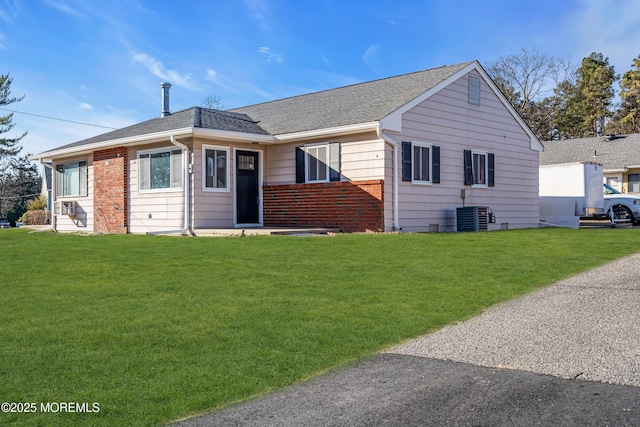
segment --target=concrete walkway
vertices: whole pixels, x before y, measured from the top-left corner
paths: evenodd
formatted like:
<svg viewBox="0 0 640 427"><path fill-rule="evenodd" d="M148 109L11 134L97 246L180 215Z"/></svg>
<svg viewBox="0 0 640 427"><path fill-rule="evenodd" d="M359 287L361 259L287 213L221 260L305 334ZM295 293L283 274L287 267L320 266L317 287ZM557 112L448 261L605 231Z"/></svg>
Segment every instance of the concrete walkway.
<svg viewBox="0 0 640 427"><path fill-rule="evenodd" d="M499 305L470 320L403 344L355 365L239 405L177 423L181 426L379 426L469 425L480 426L511 425L594 425L640 425L640 253L568 279L520 299Z"/></svg>

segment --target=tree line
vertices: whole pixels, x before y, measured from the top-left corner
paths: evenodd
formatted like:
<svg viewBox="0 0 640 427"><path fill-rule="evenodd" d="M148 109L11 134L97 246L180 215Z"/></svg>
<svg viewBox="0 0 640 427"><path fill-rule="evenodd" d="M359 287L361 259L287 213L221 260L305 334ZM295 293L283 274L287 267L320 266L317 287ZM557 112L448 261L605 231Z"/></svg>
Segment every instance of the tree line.
<svg viewBox="0 0 640 427"><path fill-rule="evenodd" d="M26 134L11 137L3 136L8 133L14 128L13 112L4 116L0 116L0 218L7 219L13 226L27 210L28 203L38 197L41 189L41 176L37 166L28 159L28 154L20 155L22 148L19 143ZM9 74L0 75L0 107L4 107L21 100L25 97L11 97L11 86L12 80Z"/></svg>
<svg viewBox="0 0 640 427"><path fill-rule="evenodd" d="M535 134L541 141L598 136L613 134L640 133L640 54L632 60L631 68L620 77L604 55L595 52L582 60L579 66L573 66L570 60L558 58L548 55L535 48L523 48L518 52L499 58L488 65L487 71L500 90ZM613 86L619 81L619 102L615 101L616 90Z"/></svg>

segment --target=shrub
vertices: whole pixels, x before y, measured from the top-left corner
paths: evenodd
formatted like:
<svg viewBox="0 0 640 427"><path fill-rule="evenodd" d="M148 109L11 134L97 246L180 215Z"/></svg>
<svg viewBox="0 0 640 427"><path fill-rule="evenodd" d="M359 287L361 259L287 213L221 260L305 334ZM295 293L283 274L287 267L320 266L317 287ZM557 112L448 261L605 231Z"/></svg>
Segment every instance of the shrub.
<svg viewBox="0 0 640 427"><path fill-rule="evenodd" d="M39 195L37 198L27 201L26 206L28 211L35 211L46 210L47 206L47 198L43 195Z"/></svg>
<svg viewBox="0 0 640 427"><path fill-rule="evenodd" d="M31 210L22 215L22 220L23 224L28 225L45 225L50 224L50 211L42 210Z"/></svg>

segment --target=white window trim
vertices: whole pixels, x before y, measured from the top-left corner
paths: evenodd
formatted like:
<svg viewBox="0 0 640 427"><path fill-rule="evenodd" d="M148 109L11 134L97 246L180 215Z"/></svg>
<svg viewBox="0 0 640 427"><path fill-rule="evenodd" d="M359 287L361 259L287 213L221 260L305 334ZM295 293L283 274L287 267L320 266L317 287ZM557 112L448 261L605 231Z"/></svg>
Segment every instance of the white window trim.
<svg viewBox="0 0 640 427"><path fill-rule="evenodd" d="M324 143L308 144L304 146L305 157L305 183L326 183L330 182L330 143L326 142L322 142ZM326 151L325 167L326 169L326 179L322 180L310 180L309 176L310 156L308 150L311 148L317 148L320 147L325 147Z"/></svg>
<svg viewBox="0 0 640 427"><path fill-rule="evenodd" d="M476 155L484 155L484 184L479 184L473 183L471 187L484 188L488 188L488 181L489 177L488 170L488 161L489 153L486 151L476 150L472 150L472 157L471 161L472 167L472 180L475 181L475 171L476 171L474 159Z"/></svg>
<svg viewBox="0 0 640 427"><path fill-rule="evenodd" d="M67 195L61 194L56 194L56 199L63 199L83 197L88 197L89 193L89 182L88 184L89 176L89 161L86 159L79 159L75 160L62 162L56 164L54 169L54 173L58 175L58 167L67 165L71 164L84 162L86 163L85 168L85 176L86 180L85 185L86 194L82 194L82 192L79 194L71 194ZM64 173L62 177L56 177L56 185L61 185L64 193ZM58 184L58 179L62 179L62 183ZM55 192L57 193L57 188Z"/></svg>
<svg viewBox="0 0 640 427"><path fill-rule="evenodd" d="M432 169L433 165L433 153L432 144L424 142L411 140L411 183L421 185L432 185L432 179L433 173ZM414 172L415 170L416 160L414 157L415 150L414 149L415 146L429 148L429 160L428 158L429 166L429 180L417 180L414 178L415 174Z"/></svg>
<svg viewBox="0 0 640 427"><path fill-rule="evenodd" d="M231 156L231 152L230 147L210 145L202 145L202 188L203 192L224 192L226 193L230 192L230 182ZM206 150L212 150L225 151L227 155L226 158L226 188L208 187L206 185L206 174L207 170L206 159Z"/></svg>
<svg viewBox="0 0 640 427"><path fill-rule="evenodd" d="M142 194L157 193L180 192L184 191L184 154L185 156L184 150L174 146L168 146L166 147L137 151L137 169L138 193ZM140 164L140 157L141 155L175 151L181 150L180 170L178 171L181 183L180 187L170 188L147 189L143 190L141 188L140 182L142 174Z"/></svg>
<svg viewBox="0 0 640 427"><path fill-rule="evenodd" d="M609 185L613 188L621 192L622 194L623 180L623 176L620 172L619 174L607 175L603 176L603 181L604 183ZM608 184L607 180L614 178L617 180L617 184L615 186Z"/></svg>

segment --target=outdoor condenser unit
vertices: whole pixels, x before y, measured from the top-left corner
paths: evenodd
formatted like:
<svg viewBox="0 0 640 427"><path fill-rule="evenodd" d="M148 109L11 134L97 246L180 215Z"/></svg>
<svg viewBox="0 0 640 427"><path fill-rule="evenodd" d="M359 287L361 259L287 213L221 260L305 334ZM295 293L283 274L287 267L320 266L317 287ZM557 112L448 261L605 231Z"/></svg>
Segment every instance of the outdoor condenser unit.
<svg viewBox="0 0 640 427"><path fill-rule="evenodd" d="M456 208L457 220L457 231L461 232L472 231L483 231L488 229L488 224L491 218L491 222L495 222L493 215L488 207L468 206L470 207L460 207Z"/></svg>

